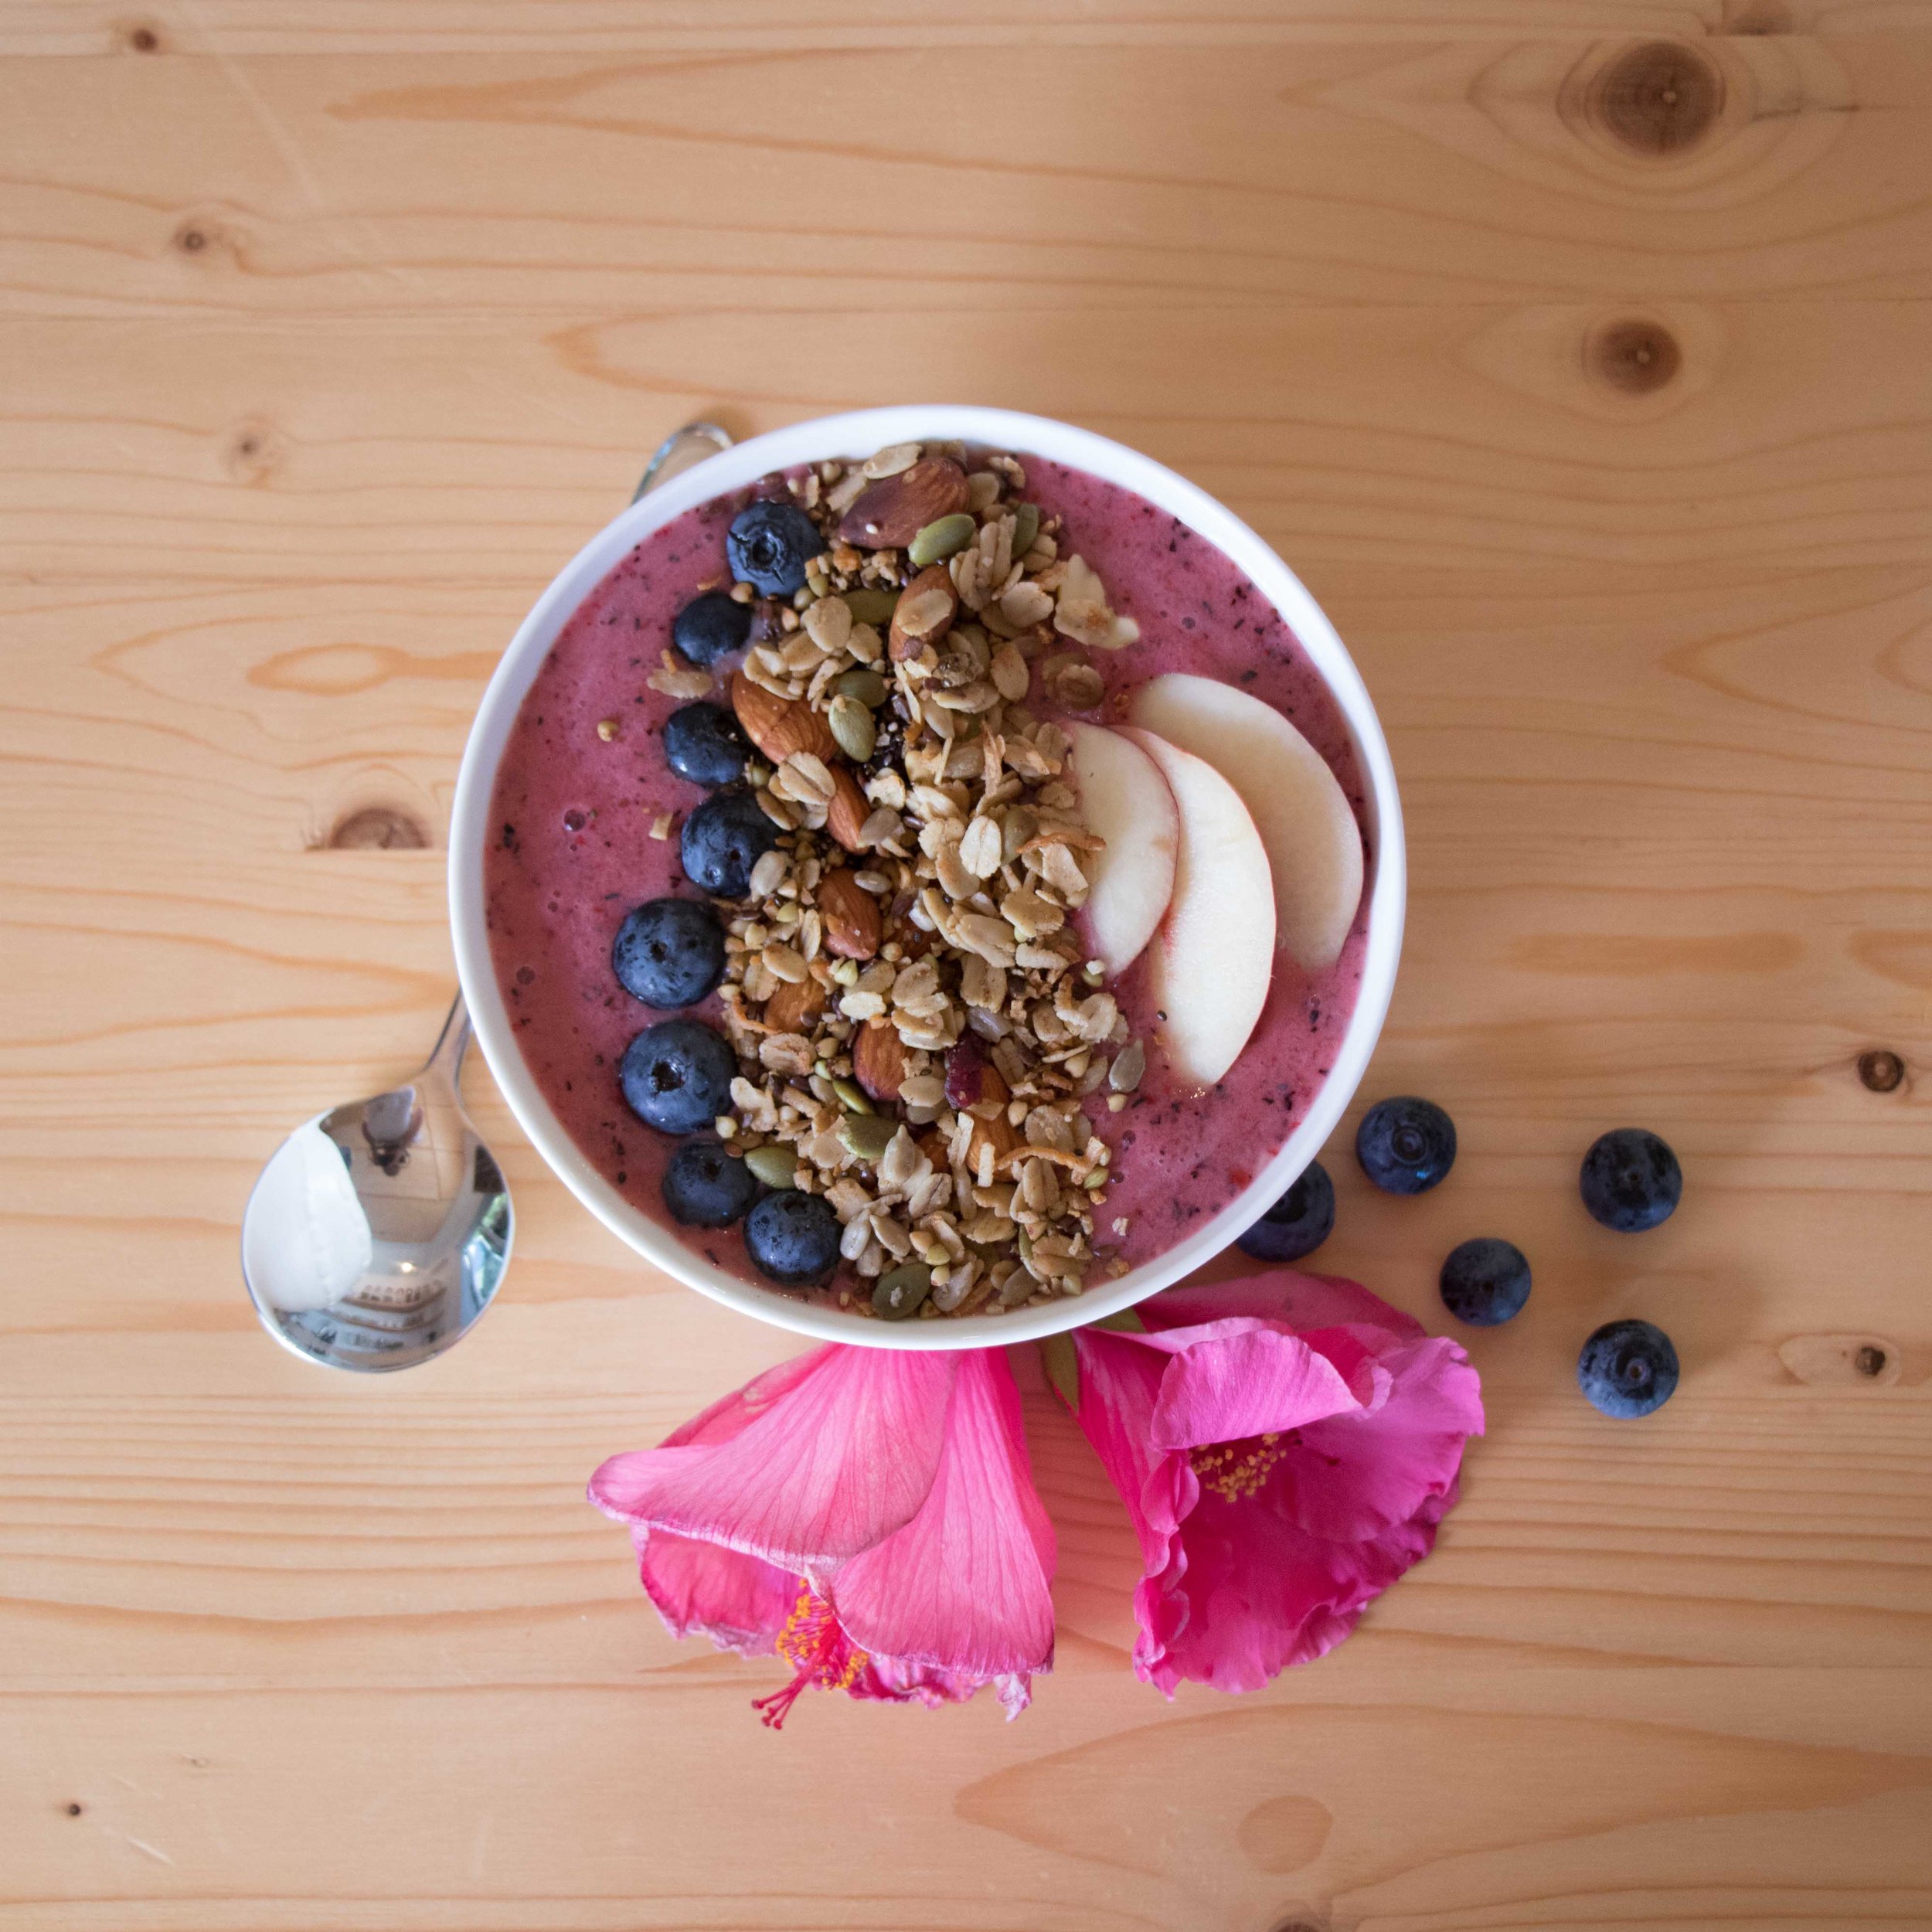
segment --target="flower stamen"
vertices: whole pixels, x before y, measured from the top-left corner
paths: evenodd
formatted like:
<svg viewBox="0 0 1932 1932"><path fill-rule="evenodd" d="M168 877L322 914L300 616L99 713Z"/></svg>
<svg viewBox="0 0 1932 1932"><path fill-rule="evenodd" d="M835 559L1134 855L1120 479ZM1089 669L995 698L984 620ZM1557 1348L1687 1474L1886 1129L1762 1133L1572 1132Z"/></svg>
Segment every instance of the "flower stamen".
<svg viewBox="0 0 1932 1932"><path fill-rule="evenodd" d="M776 1640L777 1652L794 1666L796 1675L787 1685L767 1698L753 1700L764 1725L778 1730L799 1696L808 1688L817 1686L834 1690L848 1690L870 1661L868 1653L850 1644L828 1602L808 1587L801 1591Z"/></svg>
<svg viewBox="0 0 1932 1932"><path fill-rule="evenodd" d="M1263 1488L1270 1473L1287 1451L1278 1430L1230 1442L1194 1447L1189 1451L1189 1462L1202 1486L1231 1502L1251 1498Z"/></svg>

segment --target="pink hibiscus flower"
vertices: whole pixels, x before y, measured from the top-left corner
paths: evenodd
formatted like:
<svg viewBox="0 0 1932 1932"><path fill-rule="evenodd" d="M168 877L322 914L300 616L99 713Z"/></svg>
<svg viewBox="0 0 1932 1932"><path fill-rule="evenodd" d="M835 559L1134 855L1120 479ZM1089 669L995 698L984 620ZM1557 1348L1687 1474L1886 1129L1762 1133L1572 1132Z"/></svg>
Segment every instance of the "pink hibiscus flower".
<svg viewBox="0 0 1932 1932"><path fill-rule="evenodd" d="M590 1500L631 1526L644 1587L675 1637L697 1631L746 1656L777 1652L794 1669L791 1682L758 1706L775 1728L803 1690L816 1685L868 1699L939 1703L968 1698L990 1682L1012 1716L1030 1701L1032 1675L1052 1666L1054 1536L1032 1481L1017 1391L1002 1352L922 1353L829 1345L770 1370L673 1433L659 1448L614 1457L591 1478Z"/></svg>
<svg viewBox="0 0 1932 1932"><path fill-rule="evenodd" d="M1484 1427L1478 1379L1458 1345L1425 1335L1418 1324L1356 1284L1286 1270L1168 1292L1141 1305L1145 1332L1086 1328L1074 1334L1078 1420L1125 1502L1141 1541L1145 1569L1135 1594L1137 1674L1170 1695L1184 1679L1232 1692L1257 1689L1289 1665L1318 1658L1349 1633L1366 1605L1430 1549L1440 1519L1454 1502L1465 1440Z"/></svg>

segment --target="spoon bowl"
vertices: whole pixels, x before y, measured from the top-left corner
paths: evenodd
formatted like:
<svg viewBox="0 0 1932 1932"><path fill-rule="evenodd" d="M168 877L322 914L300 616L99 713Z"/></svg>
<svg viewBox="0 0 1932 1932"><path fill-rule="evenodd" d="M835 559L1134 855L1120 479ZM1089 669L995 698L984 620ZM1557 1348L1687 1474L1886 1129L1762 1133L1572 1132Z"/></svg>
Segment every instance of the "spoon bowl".
<svg viewBox="0 0 1932 1932"><path fill-rule="evenodd" d="M321 1113L292 1133L262 1170L243 1214L241 1246L243 1278L264 1327L283 1345L308 1360L353 1372L383 1372L410 1367L441 1353L464 1334L490 1304L509 1260L515 1223L509 1194L496 1161L463 1111L457 1085L471 1029L460 994L428 1063L402 1087Z"/></svg>

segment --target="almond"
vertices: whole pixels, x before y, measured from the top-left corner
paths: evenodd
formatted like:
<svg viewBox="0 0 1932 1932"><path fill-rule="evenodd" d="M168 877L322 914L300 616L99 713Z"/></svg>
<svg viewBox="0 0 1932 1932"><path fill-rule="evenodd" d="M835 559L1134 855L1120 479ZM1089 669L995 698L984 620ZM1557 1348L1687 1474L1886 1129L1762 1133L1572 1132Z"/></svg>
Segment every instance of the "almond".
<svg viewBox="0 0 1932 1932"><path fill-rule="evenodd" d="M876 900L859 884L852 872L842 869L826 873L819 883L818 908L823 923L825 949L836 956L855 961L869 961L876 955L882 938L882 919Z"/></svg>
<svg viewBox="0 0 1932 1932"><path fill-rule="evenodd" d="M875 1100L886 1102L897 1100L906 1073L906 1049L896 1028L888 1022L875 1021L862 1029L855 1039L852 1051L854 1075L861 1087Z"/></svg>
<svg viewBox="0 0 1932 1932"><path fill-rule="evenodd" d="M970 494L964 469L949 458L932 457L874 484L858 497L846 512L838 527L838 537L847 543L864 549L904 548L928 523L967 509Z"/></svg>
<svg viewBox="0 0 1932 1932"><path fill-rule="evenodd" d="M741 668L733 674L730 690L732 708L749 738L774 765L797 753L808 753L830 764L839 757L838 747L825 720L804 701L785 699L753 683Z"/></svg>
<svg viewBox="0 0 1932 1932"><path fill-rule="evenodd" d="M980 1076L980 1100L970 1110L974 1122L968 1158L968 1166L978 1171L982 1147L991 1145L996 1165L1022 1145L1019 1133L1007 1117L1006 1107L1011 1092L998 1070L988 1062L981 1068Z"/></svg>
<svg viewBox="0 0 1932 1932"><path fill-rule="evenodd" d="M889 646L891 658L897 663L916 657L925 645L936 642L949 631L958 609L958 594L947 567L944 563L931 565L916 575L901 592L891 620Z"/></svg>
<svg viewBox="0 0 1932 1932"><path fill-rule="evenodd" d="M849 770L842 764L831 767L835 791L827 808L827 828L838 843L849 852L857 854L866 849L862 835L864 825L872 811Z"/></svg>
<svg viewBox="0 0 1932 1932"><path fill-rule="evenodd" d="M798 982L781 982L764 1005L763 1016L767 1024L777 1033L804 1033L824 1012L827 1004L827 991L810 975Z"/></svg>

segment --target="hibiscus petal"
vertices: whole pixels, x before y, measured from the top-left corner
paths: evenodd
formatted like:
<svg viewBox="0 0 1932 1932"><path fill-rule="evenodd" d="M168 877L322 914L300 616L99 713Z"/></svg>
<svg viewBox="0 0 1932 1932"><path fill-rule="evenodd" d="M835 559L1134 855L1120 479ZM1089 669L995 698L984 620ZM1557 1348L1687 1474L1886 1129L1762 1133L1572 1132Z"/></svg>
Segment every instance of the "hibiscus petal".
<svg viewBox="0 0 1932 1932"><path fill-rule="evenodd" d="M766 1409L788 1393L798 1383L818 1371L834 1345L828 1345L802 1355L788 1359L757 1376L672 1431L659 1446L666 1447L727 1440L740 1433Z"/></svg>
<svg viewBox="0 0 1932 1932"><path fill-rule="evenodd" d="M875 1658L847 1689L854 1698L897 1702L918 1702L935 1708L944 1703L967 1701L991 1682L1009 1719L1018 1716L1031 1702L1031 1677L1026 1672L1002 1674L991 1679L889 1658Z"/></svg>
<svg viewBox="0 0 1932 1932"><path fill-rule="evenodd" d="M738 1400L757 1411L746 1417L729 1397L690 1426L708 1437L611 1458L592 1477L590 1499L607 1513L653 1529L744 1552L791 1570L817 1572L870 1547L910 1520L926 1499L938 1464L956 1358L947 1353L831 1346L778 1372L779 1393L767 1393L768 1376L750 1386Z"/></svg>
<svg viewBox="0 0 1932 1932"><path fill-rule="evenodd" d="M850 1639L876 1657L923 1665L983 1681L1002 1674L1049 1668L1054 1634L1049 1583L1055 1562L1054 1536L1032 1481L1017 1390L1003 1354L992 1349L961 1354L945 1421L944 1447L925 1504L910 1523L840 1566L827 1593Z"/></svg>
<svg viewBox="0 0 1932 1932"><path fill-rule="evenodd" d="M804 1584L803 1578L749 1556L658 1531L633 1528L642 1585L673 1637L682 1639L695 1632L708 1636L717 1646L747 1655L770 1655Z"/></svg>
<svg viewBox="0 0 1932 1932"><path fill-rule="evenodd" d="M1287 1514L1300 1526L1326 1537L1359 1539L1411 1519L1428 1500L1447 1495L1456 1481L1468 1437L1483 1432L1485 1421L1478 1377L1458 1344L1440 1337L1403 1345L1383 1357L1392 1383L1386 1400L1372 1412L1320 1422L1304 1430L1301 1446L1284 1467Z"/></svg>
<svg viewBox="0 0 1932 1932"><path fill-rule="evenodd" d="M1186 1590L1192 1614L1179 1627L1136 1649L1136 1670L1171 1696L1180 1681L1190 1679L1230 1693L1260 1689L1284 1669L1325 1655L1352 1631L1366 1606L1430 1549L1435 1534L1434 1522L1406 1526L1362 1543L1337 1543L1311 1534L1271 1512L1204 1494L1179 1533L1187 1555Z"/></svg>
<svg viewBox="0 0 1932 1932"><path fill-rule="evenodd" d="M1229 1442L1271 1432L1285 1432L1360 1406L1359 1398L1338 1366L1298 1337L1270 1323L1230 1321L1140 1337L1124 1335L1128 1343L1170 1352L1151 1423L1152 1445L1163 1451Z"/></svg>
<svg viewBox="0 0 1932 1932"><path fill-rule="evenodd" d="M1423 1332L1420 1323L1354 1281L1281 1268L1221 1282L1189 1285L1168 1290L1138 1305L1138 1311L1151 1331L1191 1325L1233 1317L1258 1317L1280 1322L1298 1332L1357 1324L1378 1328L1403 1338L1420 1338Z"/></svg>
<svg viewBox="0 0 1932 1932"><path fill-rule="evenodd" d="M1249 1281L1169 1292L1141 1305L1147 1333L1080 1332L1074 1339L1080 1369L1079 1420L1121 1493L1141 1544L1145 1573L1135 1594L1137 1672L1169 1694L1185 1679L1232 1691L1259 1688L1286 1667L1320 1656L1349 1633L1369 1601L1433 1547L1438 1522L1454 1501L1464 1438L1482 1427L1478 1385L1454 1343L1423 1338L1418 1325L1354 1284L1276 1271ZM1211 1444L1221 1451L1207 1476L1196 1471L1196 1451Z"/></svg>
<svg viewBox="0 0 1932 1932"><path fill-rule="evenodd" d="M1137 1345L1129 1334L1083 1328L1073 1337L1080 1371L1080 1424L1124 1502L1136 1530L1149 1572L1157 1571L1166 1563L1169 1542L1185 1501L1177 1493L1172 1464L1177 1459L1153 1447L1153 1420L1166 1364L1158 1352Z"/></svg>

